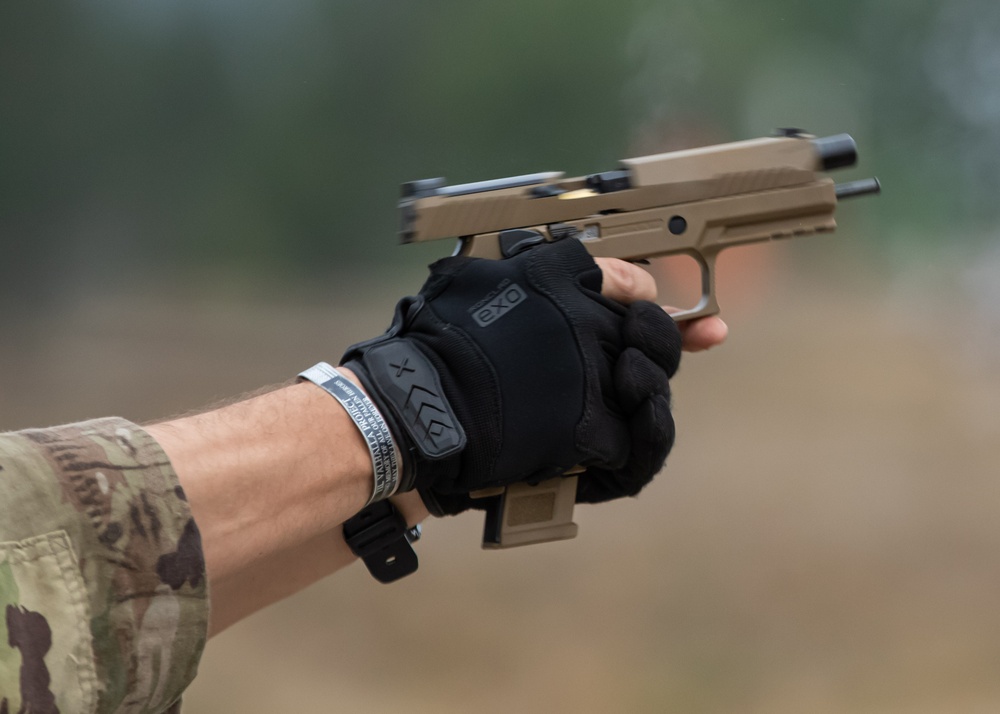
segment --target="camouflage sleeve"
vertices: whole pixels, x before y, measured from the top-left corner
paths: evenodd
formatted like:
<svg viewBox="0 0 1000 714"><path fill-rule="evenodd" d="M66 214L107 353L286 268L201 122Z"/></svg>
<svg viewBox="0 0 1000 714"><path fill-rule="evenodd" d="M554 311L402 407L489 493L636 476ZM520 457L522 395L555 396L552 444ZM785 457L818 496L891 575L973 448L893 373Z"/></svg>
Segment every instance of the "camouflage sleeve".
<svg viewBox="0 0 1000 714"><path fill-rule="evenodd" d="M142 429L122 419L110 418L53 428L0 434L0 714L27 712L38 714L110 712L160 714L179 710L180 694L193 678L207 637L208 595L200 537L175 473L159 445Z"/></svg>

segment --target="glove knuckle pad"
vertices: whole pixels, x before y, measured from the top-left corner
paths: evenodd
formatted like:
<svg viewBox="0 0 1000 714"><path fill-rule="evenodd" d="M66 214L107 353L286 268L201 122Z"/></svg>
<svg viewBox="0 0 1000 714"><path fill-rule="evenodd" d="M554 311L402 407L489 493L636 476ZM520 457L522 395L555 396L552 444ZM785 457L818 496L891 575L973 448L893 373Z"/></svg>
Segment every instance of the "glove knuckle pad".
<svg viewBox="0 0 1000 714"><path fill-rule="evenodd" d="M669 394L669 384L666 372L642 352L633 347L628 347L622 354L616 366L616 386L621 406L626 413L632 413L653 394Z"/></svg>

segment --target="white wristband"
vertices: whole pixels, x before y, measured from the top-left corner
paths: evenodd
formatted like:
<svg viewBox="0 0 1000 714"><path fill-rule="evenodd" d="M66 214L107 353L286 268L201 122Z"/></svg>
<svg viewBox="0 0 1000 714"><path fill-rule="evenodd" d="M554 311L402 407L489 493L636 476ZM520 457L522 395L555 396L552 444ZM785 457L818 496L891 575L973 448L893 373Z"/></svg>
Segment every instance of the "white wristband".
<svg viewBox="0 0 1000 714"><path fill-rule="evenodd" d="M368 398L362 390L327 363L321 362L299 374L298 378L308 380L331 394L344 408L359 429L366 443L372 459L374 478L373 492L366 505L385 499L394 494L399 484L399 461L395 444L387 424L375 405Z"/></svg>

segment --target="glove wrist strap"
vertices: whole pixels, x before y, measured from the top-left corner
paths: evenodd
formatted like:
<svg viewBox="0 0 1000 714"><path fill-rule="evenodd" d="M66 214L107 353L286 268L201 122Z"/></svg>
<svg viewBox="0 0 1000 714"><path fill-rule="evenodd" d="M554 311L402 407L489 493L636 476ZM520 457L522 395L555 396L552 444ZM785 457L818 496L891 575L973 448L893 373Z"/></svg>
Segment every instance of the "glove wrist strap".
<svg viewBox="0 0 1000 714"><path fill-rule="evenodd" d="M418 559L410 544L421 537L420 525L408 528L402 515L389 500L371 504L343 524L344 538L352 552L362 559L371 574L382 583L392 582L417 571Z"/></svg>

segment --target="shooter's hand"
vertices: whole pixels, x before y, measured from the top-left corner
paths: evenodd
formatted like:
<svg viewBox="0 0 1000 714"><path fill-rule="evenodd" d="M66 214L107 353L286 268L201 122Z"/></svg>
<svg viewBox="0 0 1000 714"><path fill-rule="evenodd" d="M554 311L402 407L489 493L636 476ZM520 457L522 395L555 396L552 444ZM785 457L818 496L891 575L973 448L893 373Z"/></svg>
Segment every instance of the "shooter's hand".
<svg viewBox="0 0 1000 714"><path fill-rule="evenodd" d="M599 501L637 493L661 467L675 437L668 381L679 365L682 335L663 309L640 298L656 296L640 278L629 278L638 268L618 262L601 262L606 276L578 242L569 240L534 248L509 259L497 261L456 257L436 262L419 296L402 300L387 334L348 349L343 364L356 373L384 415L404 455L403 490L417 488L432 513L456 513L473 505L467 494L481 488L545 480L578 465L588 467L577 497L582 501ZM687 329L697 345L718 340Z"/></svg>

